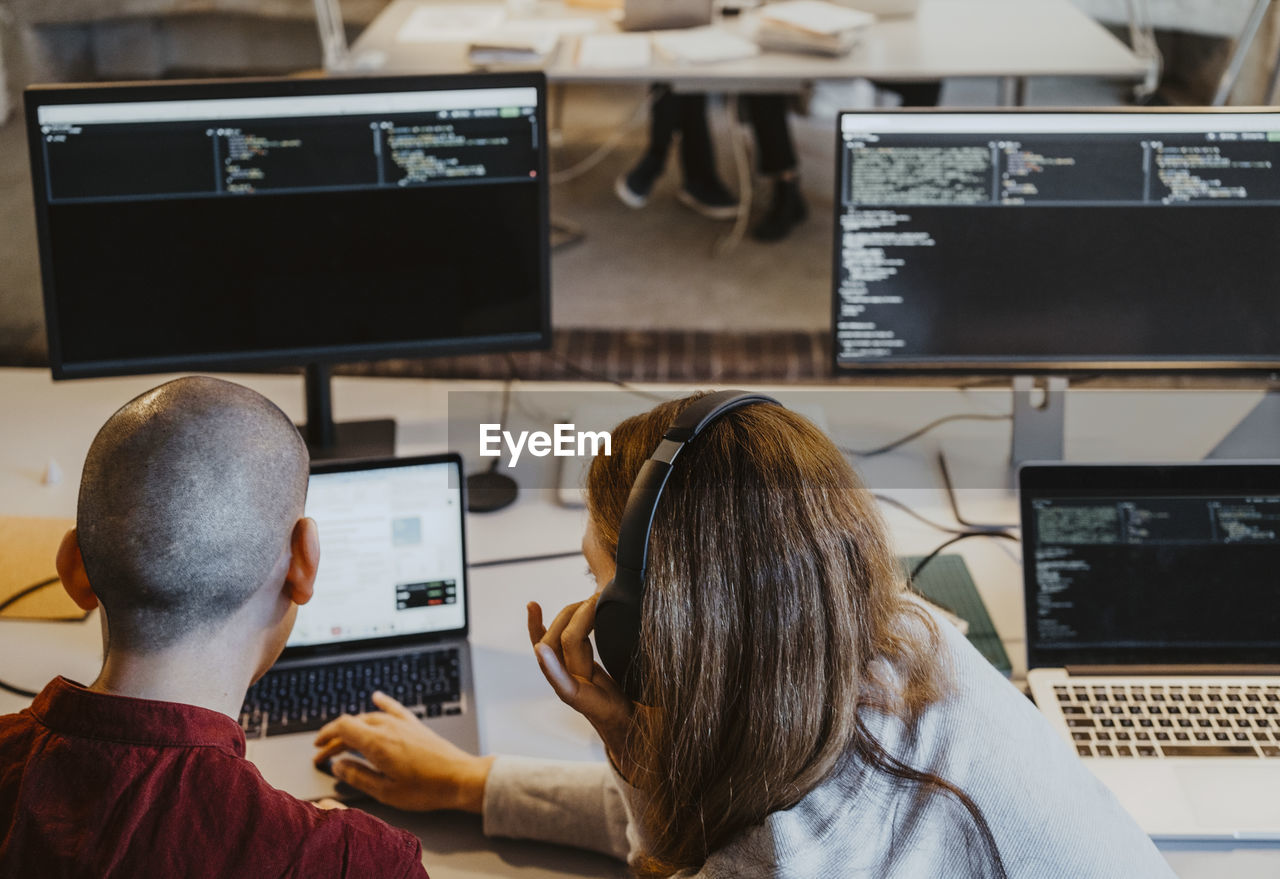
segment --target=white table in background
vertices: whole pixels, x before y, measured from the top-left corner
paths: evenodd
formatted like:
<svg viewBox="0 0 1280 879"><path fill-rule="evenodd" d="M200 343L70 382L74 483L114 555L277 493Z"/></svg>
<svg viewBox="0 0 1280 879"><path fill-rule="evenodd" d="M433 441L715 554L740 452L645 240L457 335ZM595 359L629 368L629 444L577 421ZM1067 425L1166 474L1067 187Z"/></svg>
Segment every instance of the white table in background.
<svg viewBox="0 0 1280 879"><path fill-rule="evenodd" d="M912 17L882 19L866 29L858 45L847 55L839 58L767 51L754 58L703 65L680 65L655 55L649 66L631 69L589 69L577 67L576 36L567 36L545 69L550 81L557 83L602 83L673 82L679 89L718 92L799 91L813 82L862 78L896 81L923 81L959 77L994 77L1005 81L1006 103L1021 103L1022 86L1028 77L1065 76L1141 79L1147 64L1107 31L1066 0L921 0L918 13ZM394 0L370 25L352 46L351 59L357 70L395 73L456 72L472 70L462 43L401 43L397 35L413 11L431 0ZM595 18L602 33L618 30L613 15L542 0L525 17L537 20L560 18ZM725 26L737 26L726 18Z"/></svg>

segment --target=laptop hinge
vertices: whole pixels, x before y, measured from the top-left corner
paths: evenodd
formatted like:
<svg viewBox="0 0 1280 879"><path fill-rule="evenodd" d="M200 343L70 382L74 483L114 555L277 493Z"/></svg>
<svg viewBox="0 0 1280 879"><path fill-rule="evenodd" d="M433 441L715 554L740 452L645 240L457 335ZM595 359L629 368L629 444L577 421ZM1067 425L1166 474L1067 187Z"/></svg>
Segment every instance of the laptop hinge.
<svg viewBox="0 0 1280 879"><path fill-rule="evenodd" d="M1228 676L1243 677L1280 675L1280 665L1259 665L1239 664L1235 665L1193 664L1157 665L1125 664L1127 665L1069 665L1064 667L1070 676L1179 676L1187 677L1200 676Z"/></svg>

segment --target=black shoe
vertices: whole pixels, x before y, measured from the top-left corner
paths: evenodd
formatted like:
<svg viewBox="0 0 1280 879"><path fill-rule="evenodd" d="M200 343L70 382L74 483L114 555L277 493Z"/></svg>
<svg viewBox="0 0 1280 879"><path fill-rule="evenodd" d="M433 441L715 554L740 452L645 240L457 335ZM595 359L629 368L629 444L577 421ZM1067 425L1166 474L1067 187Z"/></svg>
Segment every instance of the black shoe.
<svg viewBox="0 0 1280 879"><path fill-rule="evenodd" d="M634 209L643 208L647 203L653 186L663 169L662 164L646 156L627 174L619 176L615 182L615 193L624 204Z"/></svg>
<svg viewBox="0 0 1280 879"><path fill-rule="evenodd" d="M793 228L807 218L807 209L797 180L775 180L771 203L765 215L752 230L752 237L759 241L766 242L778 241L786 237Z"/></svg>
<svg viewBox="0 0 1280 879"><path fill-rule="evenodd" d="M738 202L717 177L713 176L706 180L693 180L687 179L677 196L680 202L703 216L718 220L731 220L737 217L739 206Z"/></svg>

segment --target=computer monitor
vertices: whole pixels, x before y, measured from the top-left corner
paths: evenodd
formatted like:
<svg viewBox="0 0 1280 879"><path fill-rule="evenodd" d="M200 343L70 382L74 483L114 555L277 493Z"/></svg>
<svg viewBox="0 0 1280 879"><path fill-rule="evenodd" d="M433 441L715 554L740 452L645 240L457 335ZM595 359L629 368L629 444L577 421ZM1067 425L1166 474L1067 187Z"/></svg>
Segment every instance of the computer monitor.
<svg viewBox="0 0 1280 879"><path fill-rule="evenodd" d="M1100 111L885 111L841 113L838 120L833 325L836 372L891 371L1050 373L1163 370L1272 371L1280 367L1280 321L1275 320L1280 268L1275 252L1280 235L1280 110L1113 110Z"/></svg>
<svg viewBox="0 0 1280 879"><path fill-rule="evenodd" d="M540 73L474 76L222 81L30 88L26 100L51 367L55 378L308 365L308 437L316 451L350 455L391 454L385 428L332 432L327 363L546 347L550 337L545 79Z"/></svg>

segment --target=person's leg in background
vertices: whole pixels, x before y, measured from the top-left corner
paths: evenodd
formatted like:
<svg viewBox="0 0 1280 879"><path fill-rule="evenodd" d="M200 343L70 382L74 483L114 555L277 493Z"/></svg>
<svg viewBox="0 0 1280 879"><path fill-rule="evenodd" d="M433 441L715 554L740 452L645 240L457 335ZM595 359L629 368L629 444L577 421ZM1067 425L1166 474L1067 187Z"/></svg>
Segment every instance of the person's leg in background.
<svg viewBox="0 0 1280 879"><path fill-rule="evenodd" d="M679 103L680 154L684 184L678 194L681 203L698 213L713 219L726 220L736 218L739 201L725 186L717 172L707 117L707 103L705 94L680 94Z"/></svg>
<svg viewBox="0 0 1280 879"><path fill-rule="evenodd" d="M678 131L680 138L680 154L683 182L678 198L682 203L701 214L716 219L731 219L737 215L737 200L722 183L717 173L707 120L706 99L704 94L676 94L666 85L657 85L651 112L650 140L644 155L633 169L615 182L615 190L620 199L631 208L644 207L654 184L663 171L673 137Z"/></svg>
<svg viewBox="0 0 1280 879"><path fill-rule="evenodd" d="M893 92L901 98L901 107L930 107L939 105L942 83L938 80L905 82L895 81L873 81L873 85L878 88Z"/></svg>
<svg viewBox="0 0 1280 879"><path fill-rule="evenodd" d="M745 95L742 100L756 140L760 174L773 180L769 205L763 217L752 230L752 236L759 241L776 241L786 237L794 227L807 217L807 208L800 190L797 158L788 127L787 113L789 96L778 94Z"/></svg>
<svg viewBox="0 0 1280 879"><path fill-rule="evenodd" d="M653 97L650 113L650 136L646 151L632 170L621 176L615 181L615 193L627 206L638 209L646 205L654 183L664 170L672 139L679 123L680 98L665 84L656 84L652 87Z"/></svg>

